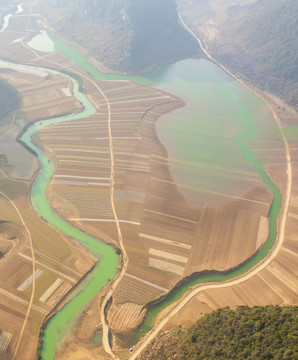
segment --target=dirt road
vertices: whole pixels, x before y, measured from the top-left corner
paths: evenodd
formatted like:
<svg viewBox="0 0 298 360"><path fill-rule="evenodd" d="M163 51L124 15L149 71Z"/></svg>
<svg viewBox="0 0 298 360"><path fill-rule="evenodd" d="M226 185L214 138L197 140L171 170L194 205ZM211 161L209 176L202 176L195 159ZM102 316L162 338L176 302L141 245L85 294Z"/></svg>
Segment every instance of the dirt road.
<svg viewBox="0 0 298 360"><path fill-rule="evenodd" d="M4 197L13 207L17 213L26 232L29 243L32 259L32 287L31 294L23 324L14 350L12 360L14 360L16 357L23 335L25 328L27 324L30 313L32 308L35 291L35 256L34 251L31 234L20 212L15 204L7 195L0 191L0 195Z"/></svg>

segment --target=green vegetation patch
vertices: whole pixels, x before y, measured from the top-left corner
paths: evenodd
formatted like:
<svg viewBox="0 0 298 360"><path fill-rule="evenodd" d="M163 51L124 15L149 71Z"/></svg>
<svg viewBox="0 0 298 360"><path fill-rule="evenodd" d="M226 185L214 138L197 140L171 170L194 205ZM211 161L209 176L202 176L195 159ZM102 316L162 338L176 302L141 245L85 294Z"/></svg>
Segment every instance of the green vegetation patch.
<svg viewBox="0 0 298 360"><path fill-rule="evenodd" d="M0 78L0 120L1 120L10 115L12 111L13 111L20 107L21 105L21 96L17 90L9 84L3 79Z"/></svg>
<svg viewBox="0 0 298 360"><path fill-rule="evenodd" d="M234 73L240 72L254 83L263 89L271 92L286 101L297 109L298 107L297 82L298 78L297 67L297 53L298 47L297 38L298 34L297 21L298 2L294 0L289 0L285 1L281 0L260 0L246 6L232 5L229 9L230 18L223 25L224 30L215 41L215 47L212 52L219 61L231 68Z"/></svg>
<svg viewBox="0 0 298 360"><path fill-rule="evenodd" d="M297 314L298 306L292 307L268 306L264 307L258 306L251 308L247 306L239 306L236 310L232 310L228 307L213 312L204 316L193 326L185 331L181 329L160 336L158 340L152 344L150 356L156 360L163 359L191 360L240 359L252 360L253 359L272 359L276 360L287 359L298 359L298 333L297 335L298 323ZM141 360L150 359L145 352Z"/></svg>

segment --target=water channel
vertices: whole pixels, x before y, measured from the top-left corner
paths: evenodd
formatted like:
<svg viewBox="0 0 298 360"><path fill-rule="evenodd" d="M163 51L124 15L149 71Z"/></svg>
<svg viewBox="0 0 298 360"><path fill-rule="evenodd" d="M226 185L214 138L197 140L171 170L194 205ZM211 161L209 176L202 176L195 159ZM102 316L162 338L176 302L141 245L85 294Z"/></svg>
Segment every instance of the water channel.
<svg viewBox="0 0 298 360"><path fill-rule="evenodd" d="M275 139L280 138L270 111L262 101L212 63L205 60L186 60L156 69L140 77L131 77L126 79L151 85L171 93L183 99L187 105L183 108L165 116L156 124L160 139L168 151L169 156L179 160L179 166L169 166L176 181L209 190L225 192L232 191L236 195L242 195L252 187L242 176L220 176L224 173L232 175L236 168L241 173L253 172L263 180L264 186L274 194L269 215L269 235L266 243L254 257L238 268L224 274L206 274L195 277L177 290L165 301L149 309L148 315L136 334L134 343L151 327L157 313L180 297L193 285L205 282L227 280L244 273L264 258L275 243L276 235L276 222L281 206L282 197L278 189L266 173L262 162L251 149L262 142L268 133ZM78 230L62 219L50 209L46 197L46 187L52 175L53 167L43 153L31 143L30 139L34 132L51 123L89 116L95 110L83 94L79 93L76 81L72 80L74 84L74 94L85 106L84 113L42 121L29 128L22 139L36 151L42 164L42 170L32 190L32 202L36 210L50 223L81 242L87 249L101 258L81 292L76 296L50 321L45 330L42 352L42 359L54 359L56 344L61 335L74 320L73 314L78 314L83 304L96 294L101 286L114 276L117 262L117 257L112 248ZM106 80L124 78L117 75L103 75L95 68L75 49L63 44L60 40L53 39L54 48L70 58L94 78ZM87 285L93 281L102 284L95 287ZM212 199L210 206L221 199ZM37 48L33 38L30 46ZM66 324L65 330L60 328L60 324ZM109 266L113 258L113 269Z"/></svg>
<svg viewBox="0 0 298 360"><path fill-rule="evenodd" d="M99 259L92 271L80 285L76 295L64 306L62 311L58 312L47 325L41 351L41 358L45 360L50 359L54 359L56 350L56 345L65 335L75 320L82 312L84 307L100 290L105 284L115 277L118 263L118 257L115 252L114 248L83 232L72 225L63 219L51 209L47 199L46 192L48 184L52 176L54 169L53 165L42 151L36 145L31 142L31 137L40 129L51 124L73 120L88 117L95 113L95 109L85 96L79 90L78 82L73 78L52 70L46 70L52 73L69 78L73 84L73 95L83 104L84 109L81 113L68 115L45 120L35 123L22 135L21 140L25 143L37 154L42 167L37 179L32 187L31 198L32 204L34 208L44 220L53 225L58 229L75 239Z"/></svg>

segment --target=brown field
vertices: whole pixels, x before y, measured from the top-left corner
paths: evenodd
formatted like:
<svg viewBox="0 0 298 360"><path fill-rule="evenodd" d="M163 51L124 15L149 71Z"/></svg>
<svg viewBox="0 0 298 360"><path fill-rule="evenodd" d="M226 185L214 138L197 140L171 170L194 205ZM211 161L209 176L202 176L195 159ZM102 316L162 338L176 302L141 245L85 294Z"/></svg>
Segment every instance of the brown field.
<svg viewBox="0 0 298 360"><path fill-rule="evenodd" d="M12 85L16 86L21 93L23 98L23 104L22 111L26 113L26 117L28 121L36 120L36 119L53 117L65 113L77 112L81 110L81 104L76 99L71 96L71 84L69 80L50 74L49 79L39 76L34 76L31 74L22 74L17 77L7 73L2 75L2 77L6 77Z"/></svg>
<svg viewBox="0 0 298 360"><path fill-rule="evenodd" d="M196 271L208 269L225 270L235 266L249 257L263 244L267 235L267 216L273 196L253 171L248 175L255 180L242 198L231 194L209 193L175 183L169 171L169 162L166 151L158 140L154 124L163 115L183 106L183 102L173 96L145 86L123 81L95 81L108 98L112 110L111 127L113 140L115 179L114 201L129 261L128 267L115 292L107 316L110 327L116 332L131 329L141 321L145 304L170 290L180 279ZM1 56L41 66L73 69L83 75L84 88L89 98L100 111L88 118L49 126L41 130L35 139L44 149L55 165L55 172L48 189L48 197L52 207L62 216L88 233L120 246L110 199L110 173L111 167L107 107L103 97L88 79L88 75L59 53L34 53L19 43L9 46L17 34L7 31L0 34ZM37 268L44 271L37 280L34 304L45 311L32 310L24 336L33 346L27 358L32 358L41 321L60 296L76 282L90 267L95 260L68 238L63 237L50 227L45 235L44 224L29 206L27 198L29 181L38 167L31 158L33 172L17 182L11 179L16 164L12 161L4 170L0 181L1 189L16 202L33 237ZM295 281L297 274L297 246L298 188L294 188L287 224L286 239L278 256L271 265L246 282L230 288L204 291L197 296L169 323L169 327L193 322L199 315L225 305L235 306L240 303L257 304L277 303L284 304L297 304ZM24 121L53 116L67 112L77 112L81 109L70 93L70 82L59 76L46 77L6 70L4 76L21 91L24 97L23 115L17 114L15 119ZM6 298L13 294L28 302L31 287L19 294L16 289L32 274L32 254L23 240L24 246L13 256L14 262L9 263L9 258L0 260L1 273L0 282L9 294L1 296ZM100 324L97 297L79 323L88 333L81 343L70 342L57 358L78 358L87 347L90 358L102 355L89 343ZM281 141L275 138L262 149L256 147L255 151L265 164L267 172L285 194L285 159ZM27 308L19 300L15 300L20 309L13 328L6 326L8 311L0 311L0 331L13 334L6 352L11 353L17 341L17 333ZM15 227L21 226L19 218L4 200L0 198L6 211L1 212L1 221L8 221ZM294 178L294 184L297 176L298 144L293 142ZM190 205L183 196L182 189L197 200L196 206ZM12 121L6 123L2 135L13 134ZM13 26L23 30L23 19L18 23L15 17ZM36 33L39 27L34 17L30 26ZM271 146L277 149L272 157ZM201 199L211 199L210 203ZM78 327L78 334L83 337Z"/></svg>

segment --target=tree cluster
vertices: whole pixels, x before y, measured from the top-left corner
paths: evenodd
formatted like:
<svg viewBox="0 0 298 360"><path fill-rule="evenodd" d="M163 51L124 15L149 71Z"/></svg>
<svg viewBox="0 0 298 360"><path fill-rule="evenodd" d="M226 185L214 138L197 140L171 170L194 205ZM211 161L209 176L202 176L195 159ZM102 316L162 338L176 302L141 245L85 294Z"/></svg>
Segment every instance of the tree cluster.
<svg viewBox="0 0 298 360"><path fill-rule="evenodd" d="M239 360L248 359L273 359L277 360L286 359L295 359L298 355L298 336L297 332L298 326L297 311L298 307L289 307L269 306L265 307L255 306L253 309L246 306L240 306L235 311L228 308L221 309L207 315L198 321L197 324L190 328L181 341L182 359L235 359Z"/></svg>
<svg viewBox="0 0 298 360"><path fill-rule="evenodd" d="M230 17L222 26L222 30L215 41L212 51L213 55L221 62L228 67L235 73L240 73L259 87L272 93L283 99L293 106L298 110L298 85L297 58L298 44L297 40L298 34L297 20L298 2L294 0L260 0L248 5L233 7L230 8Z"/></svg>
<svg viewBox="0 0 298 360"><path fill-rule="evenodd" d="M257 306L250 308L247 306L239 306L236 310L232 310L228 307L218 310L206 315L197 321L195 325L186 330L180 329L176 329L168 333L163 333L159 337L141 357L140 360L147 360L151 359L160 360L231 360L235 359L240 360L291 360L298 359L298 327L297 306L290 307L270 306L263 307Z"/></svg>

